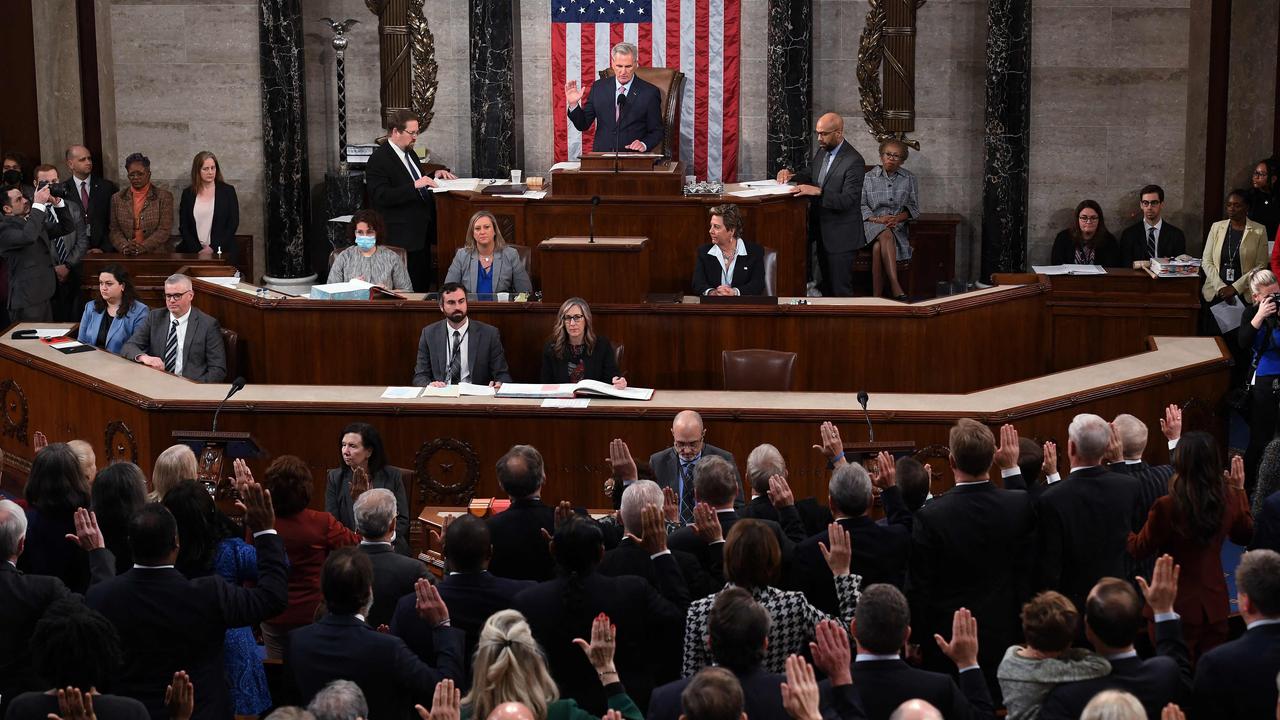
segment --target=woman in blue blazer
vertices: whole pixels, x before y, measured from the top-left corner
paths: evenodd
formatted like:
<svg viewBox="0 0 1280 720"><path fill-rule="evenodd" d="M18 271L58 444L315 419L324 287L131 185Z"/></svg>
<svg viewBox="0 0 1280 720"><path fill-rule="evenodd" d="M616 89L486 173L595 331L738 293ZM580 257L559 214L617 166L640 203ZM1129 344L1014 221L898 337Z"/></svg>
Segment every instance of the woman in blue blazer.
<svg viewBox="0 0 1280 720"><path fill-rule="evenodd" d="M532 291L532 284L524 265L515 249L507 246L493 214L487 211L479 211L472 216L464 247L457 250L445 279L446 283L459 283L471 294L489 294L505 292L527 293Z"/></svg>
<svg viewBox="0 0 1280 720"><path fill-rule="evenodd" d="M136 326L145 321L149 308L137 299L136 291L128 272L118 264L110 264L99 275L100 298L86 305L81 319L77 338L80 342L108 350L114 354L118 354L122 346L132 334Z"/></svg>

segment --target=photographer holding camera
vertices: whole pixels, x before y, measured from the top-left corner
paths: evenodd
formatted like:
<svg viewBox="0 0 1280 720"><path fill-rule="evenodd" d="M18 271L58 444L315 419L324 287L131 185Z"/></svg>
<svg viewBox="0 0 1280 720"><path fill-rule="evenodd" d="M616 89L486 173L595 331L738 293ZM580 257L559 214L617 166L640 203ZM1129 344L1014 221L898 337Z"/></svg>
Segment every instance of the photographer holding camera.
<svg viewBox="0 0 1280 720"><path fill-rule="evenodd" d="M51 298L54 294L57 281L51 237L61 237L74 230L74 225L66 209L59 211L50 203L54 200L50 184L43 184L34 191L33 202L29 202L17 185L4 185L0 190L0 251L9 266L9 283L8 306L11 322L48 322L52 320Z"/></svg>
<svg viewBox="0 0 1280 720"><path fill-rule="evenodd" d="M42 164L35 168L36 187L48 186L52 198L50 206L57 214L63 235L59 236L50 233L51 247L57 284L51 303L53 320L57 322L71 322L79 319L80 313L78 306L82 304L79 298L80 285L79 266L88 246L87 224L83 213L78 204L71 201L66 186L59 182L58 170L54 165Z"/></svg>
<svg viewBox="0 0 1280 720"><path fill-rule="evenodd" d="M1251 491L1255 483L1259 461L1265 448L1275 435L1280 397L1280 318L1277 311L1280 306L1280 286L1274 273L1267 269L1259 269L1250 274L1249 283L1254 304L1245 306L1238 336L1241 349L1252 352L1254 370L1250 392L1250 439L1245 458L1247 488Z"/></svg>

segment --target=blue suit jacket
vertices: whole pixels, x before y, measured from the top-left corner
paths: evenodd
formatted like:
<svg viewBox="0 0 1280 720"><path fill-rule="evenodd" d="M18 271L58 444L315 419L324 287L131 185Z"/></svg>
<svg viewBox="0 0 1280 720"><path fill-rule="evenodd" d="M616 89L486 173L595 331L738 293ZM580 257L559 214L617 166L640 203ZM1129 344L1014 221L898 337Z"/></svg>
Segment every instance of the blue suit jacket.
<svg viewBox="0 0 1280 720"><path fill-rule="evenodd" d="M623 149L633 141L641 140L649 151L663 140L664 134L660 109L661 96L657 87L642 80L638 77L633 78L621 115L615 121L616 95L617 84L613 76L595 81L581 104L568 112L568 117L579 131L586 131L594 122L596 127L592 150L598 152L615 150L614 139L616 128L618 137L616 149Z"/></svg>
<svg viewBox="0 0 1280 720"><path fill-rule="evenodd" d="M132 334L135 328L146 318L149 308L141 302L135 300L133 305L123 317L117 316L108 330L105 349L114 354L119 354L120 349ZM92 345L96 340L105 311L95 311L94 303L90 302L85 305L77 337L80 342Z"/></svg>

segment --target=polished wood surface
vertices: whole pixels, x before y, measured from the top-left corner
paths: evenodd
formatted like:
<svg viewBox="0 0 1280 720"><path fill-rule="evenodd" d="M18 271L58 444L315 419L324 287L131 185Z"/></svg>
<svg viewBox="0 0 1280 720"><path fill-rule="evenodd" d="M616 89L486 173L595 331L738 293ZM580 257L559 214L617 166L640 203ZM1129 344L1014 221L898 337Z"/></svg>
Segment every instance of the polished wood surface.
<svg viewBox="0 0 1280 720"><path fill-rule="evenodd" d="M661 163L663 158L660 153L610 152L581 152L579 170L557 170L552 177L566 176L578 173L603 172L611 173L626 172L657 172L669 174L680 170L680 163L676 162Z"/></svg>
<svg viewBox="0 0 1280 720"><path fill-rule="evenodd" d="M544 240L538 247L538 263L542 268L542 287L544 302L560 302L571 297L595 298L590 302L607 303L643 303L649 293L650 281L648 239L641 237L598 237L593 240L587 237L561 237Z"/></svg>
<svg viewBox="0 0 1280 720"><path fill-rule="evenodd" d="M98 277L104 268L112 264L118 264L128 271L137 290L141 301L151 307L163 306L163 286L165 278L185 268L199 269L231 268L227 273L217 270L205 274L231 274L238 269L247 281L254 281L253 251L254 239L252 235L235 235L238 253L238 262L233 268L224 256L212 255L203 256L198 253L159 253L135 255L126 255L119 253L88 253L84 255L81 266L82 297L87 301L99 299ZM175 246L180 239L175 235L171 240Z"/></svg>

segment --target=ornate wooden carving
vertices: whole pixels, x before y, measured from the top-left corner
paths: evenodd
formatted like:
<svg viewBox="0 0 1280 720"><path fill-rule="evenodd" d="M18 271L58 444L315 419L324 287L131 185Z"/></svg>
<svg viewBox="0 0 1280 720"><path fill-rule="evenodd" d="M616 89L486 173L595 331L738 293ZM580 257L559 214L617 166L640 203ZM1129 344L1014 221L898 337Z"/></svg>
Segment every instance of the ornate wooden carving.
<svg viewBox="0 0 1280 720"><path fill-rule="evenodd" d="M422 445L415 457L414 466L419 505L466 506L470 503L479 480L479 456L469 443L452 438L437 438ZM443 453L445 458L436 458Z"/></svg>
<svg viewBox="0 0 1280 720"><path fill-rule="evenodd" d="M919 141L906 138L906 133L914 131L914 82L915 68L916 12L926 0L868 0L870 6L859 46L857 72L863 113L871 133L879 141L898 139L919 150Z"/></svg>
<svg viewBox="0 0 1280 720"><path fill-rule="evenodd" d="M136 440L130 428L122 421L113 421L107 424L104 433L104 467L118 461L126 461L138 464L138 453Z"/></svg>
<svg viewBox="0 0 1280 720"><path fill-rule="evenodd" d="M931 445L922 449L912 457L930 468L930 494L936 497L946 493L954 486L954 477L952 477L949 464L950 452L948 446L938 445Z"/></svg>
<svg viewBox="0 0 1280 720"><path fill-rule="evenodd" d="M411 109L421 118L421 129L428 128L433 118L434 101L438 87L438 65L434 56L434 40L423 11L424 0L366 0L366 7L379 18L381 84L380 92L383 126L392 113L402 109Z"/></svg>
<svg viewBox="0 0 1280 720"><path fill-rule="evenodd" d="M28 401L25 393L15 380L10 379L0 382L0 401L3 405L3 434L16 439L23 444L28 444L28 426L29 410Z"/></svg>

